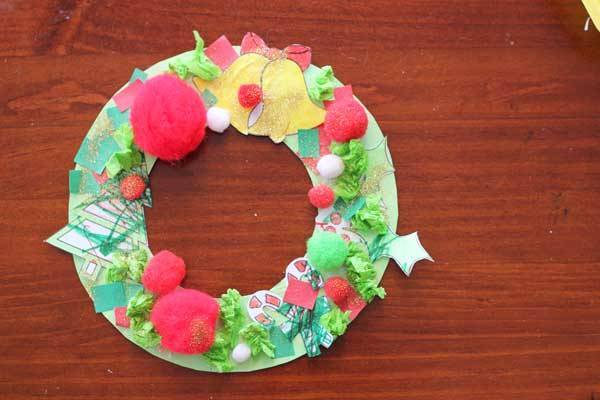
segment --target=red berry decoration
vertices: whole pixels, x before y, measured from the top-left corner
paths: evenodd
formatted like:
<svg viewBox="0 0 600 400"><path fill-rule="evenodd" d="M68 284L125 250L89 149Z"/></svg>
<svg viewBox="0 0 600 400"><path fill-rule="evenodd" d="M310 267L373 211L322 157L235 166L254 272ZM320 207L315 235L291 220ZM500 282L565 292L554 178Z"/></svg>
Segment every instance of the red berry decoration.
<svg viewBox="0 0 600 400"><path fill-rule="evenodd" d="M328 107L323 128L325 133L330 137L337 142L347 142L353 139L361 138L366 132L368 121L366 113L363 107L356 101L353 98L343 99L344 100L335 101Z"/></svg>
<svg viewBox="0 0 600 400"><path fill-rule="evenodd" d="M163 250L153 256L146 267L142 276L142 283L145 289L151 292L159 295L163 295L172 291L181 283L186 273L185 261L168 250Z"/></svg>
<svg viewBox="0 0 600 400"><path fill-rule="evenodd" d="M367 304L360 296L347 280L338 276L334 276L327 280L324 286L325 294L329 298L343 311L350 311L350 318L352 321Z"/></svg>
<svg viewBox="0 0 600 400"><path fill-rule="evenodd" d="M146 81L136 96L131 112L130 120L134 133L135 144L142 150L163 160L174 161L182 159L189 153L196 149L205 137L206 117L206 111L203 101L195 90L182 80L173 75L164 74L154 77Z"/></svg>
<svg viewBox="0 0 600 400"><path fill-rule="evenodd" d="M120 191L122 196L127 200L132 201L140 198L143 194L146 188L146 183L142 177L136 174L132 174L127 176L121 180L120 187Z"/></svg>
<svg viewBox="0 0 600 400"><path fill-rule="evenodd" d="M241 106L245 108L252 108L258 104L262 101L262 91L260 86L256 84L243 84L239 87L238 94L238 100Z"/></svg>
<svg viewBox="0 0 600 400"><path fill-rule="evenodd" d="M309 200L312 205L318 208L325 208L329 207L333 204L335 200L335 196L333 190L328 186L324 184L321 184L310 189L308 193Z"/></svg>
<svg viewBox="0 0 600 400"><path fill-rule="evenodd" d="M331 299L337 306L341 308L341 305L345 305L348 298L354 289L347 280L343 278L338 276L334 276L327 280L324 287L325 292L327 297Z"/></svg>
<svg viewBox="0 0 600 400"><path fill-rule="evenodd" d="M153 307L150 318L158 334L162 337L161 343L164 348L174 352L186 354L199 354L204 353L210 349L214 342L216 322L219 316L219 306L216 300L204 293L193 289L179 289L160 297Z"/></svg>

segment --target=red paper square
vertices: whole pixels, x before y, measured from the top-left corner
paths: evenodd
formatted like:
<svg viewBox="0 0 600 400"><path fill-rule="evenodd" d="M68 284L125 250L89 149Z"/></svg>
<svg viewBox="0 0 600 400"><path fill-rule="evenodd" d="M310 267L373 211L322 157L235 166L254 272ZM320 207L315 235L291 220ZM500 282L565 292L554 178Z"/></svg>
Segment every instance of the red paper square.
<svg viewBox="0 0 600 400"><path fill-rule="evenodd" d="M115 95L114 94L113 100L115 101L116 105L120 112L124 112L132 106L136 96L139 91L143 86L143 82L139 80L135 80L134 82L128 84L125 88Z"/></svg>
<svg viewBox="0 0 600 400"><path fill-rule="evenodd" d="M217 65L223 70L227 69L238 57L238 55L225 35L222 35L205 50L205 55L209 58Z"/></svg>
<svg viewBox="0 0 600 400"><path fill-rule="evenodd" d="M126 316L126 313L127 307L115 307L114 310L115 320L117 325L122 327L129 328L130 326L130 321L129 317Z"/></svg>
<svg viewBox="0 0 600 400"><path fill-rule="evenodd" d="M354 295L350 295L344 305L340 309L343 311L350 311L350 320L354 320L359 313L364 309L367 303L356 293Z"/></svg>
<svg viewBox="0 0 600 400"><path fill-rule="evenodd" d="M288 275L288 286L285 293L283 301L289 304L295 305L312 310L318 295L318 290L314 290L311 284L300 280L291 275Z"/></svg>

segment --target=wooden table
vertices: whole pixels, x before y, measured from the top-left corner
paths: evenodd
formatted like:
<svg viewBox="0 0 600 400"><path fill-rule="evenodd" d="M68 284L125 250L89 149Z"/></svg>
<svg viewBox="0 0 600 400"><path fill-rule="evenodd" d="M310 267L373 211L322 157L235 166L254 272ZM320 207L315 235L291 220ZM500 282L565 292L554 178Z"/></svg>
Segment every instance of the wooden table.
<svg viewBox="0 0 600 400"><path fill-rule="evenodd" d="M600 398L600 36L593 27L584 33L586 14L579 1L558 0L456 1L228 1L192 2L152 0L136 5L110 1L4 1L0 5L0 146L3 158L0 179L0 398L145 399L589 399ZM68 255L41 242L67 221L67 172L84 135L104 103L128 79L133 67L145 68L162 59L193 47L191 31L195 28L210 42L224 32L236 44L247 30L254 30L276 47L298 42L312 47L316 65L330 64L370 109L389 138L399 187L399 233L418 232L437 263L419 263L409 280L392 263L383 281L388 297L369 306L343 338L319 358L299 360L274 369L251 374L220 375L194 372L156 359L125 340L101 316L94 313ZM155 206L147 215L152 249L170 248L185 258L190 269L186 284L217 296L231 285L246 293L274 284L287 262L305 251L304 242L311 231L314 212L304 197L310 183L301 165L289 151L273 146L268 139L242 136L231 130L222 136L211 134L198 152L178 166L159 164L152 175Z"/></svg>

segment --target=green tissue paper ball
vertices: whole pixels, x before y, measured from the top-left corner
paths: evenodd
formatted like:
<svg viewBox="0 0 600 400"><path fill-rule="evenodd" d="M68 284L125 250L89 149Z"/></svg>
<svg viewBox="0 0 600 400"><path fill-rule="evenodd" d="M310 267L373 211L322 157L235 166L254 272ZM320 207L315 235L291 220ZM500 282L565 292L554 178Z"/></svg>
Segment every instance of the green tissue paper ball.
<svg viewBox="0 0 600 400"><path fill-rule="evenodd" d="M309 263L316 269L320 271L327 271L334 270L342 266L348 254L348 247L346 243L338 234L330 232L321 231L314 233L307 243L307 251Z"/></svg>

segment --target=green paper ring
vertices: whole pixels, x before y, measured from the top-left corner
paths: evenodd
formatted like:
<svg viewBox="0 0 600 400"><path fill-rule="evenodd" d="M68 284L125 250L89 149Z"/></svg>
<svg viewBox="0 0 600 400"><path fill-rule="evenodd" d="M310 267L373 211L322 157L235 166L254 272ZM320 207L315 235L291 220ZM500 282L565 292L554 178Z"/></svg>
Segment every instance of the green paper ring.
<svg viewBox="0 0 600 400"><path fill-rule="evenodd" d="M362 141L369 153L369 169L381 163L388 163L393 168L390 154L385 138L371 113L367 111L369 121L368 129ZM295 352L294 356L272 359L262 355L252 358L243 364L235 365L235 369L230 372L244 372L268 368L289 362L307 353L299 334L293 342ZM172 353L158 347L157 348L143 349L155 356L175 364L195 370L217 372L203 357L196 355L185 355ZM380 180L380 193L386 206L387 220L390 230L395 232L398 216L397 192L394 174L390 173ZM102 272L92 281L86 272L88 264L83 258L74 255L73 259L80 279L87 292L91 295L91 285L102 283ZM183 54L192 54L188 52L159 62L144 71L150 77L169 71L168 64ZM115 324L114 313L110 310L102 313L123 336L133 342L130 330L119 327ZM69 201L69 223L75 218L75 208L81 201L81 195L71 194ZM388 263L388 258L380 258L374 264L377 274L377 283L381 280ZM286 136L284 143L294 154L298 154L298 142L297 135ZM283 279L269 290L283 297L287 282ZM105 116L108 108L115 106L114 100L110 99L105 105L93 124L98 123L101 117ZM310 178L314 185L321 183L321 178L311 170L309 166L305 164ZM148 171L152 168L155 160L150 156L146 155ZM311 65L304 74L314 72L315 65ZM243 305L247 304L251 295L245 295L243 299ZM235 48L239 54L239 47ZM341 86L340 81L336 82Z"/></svg>

